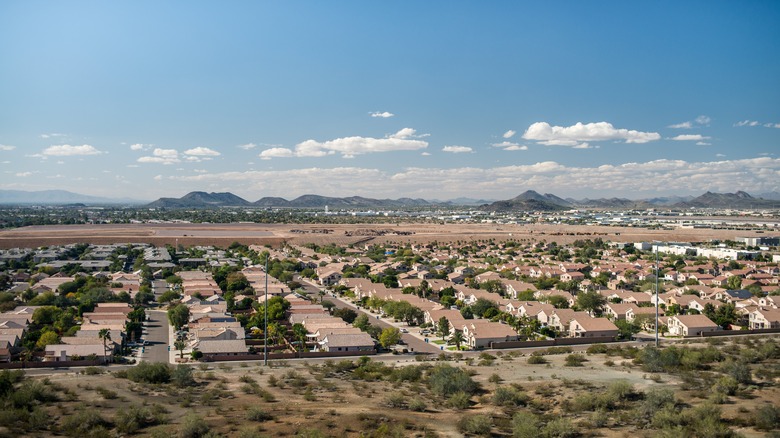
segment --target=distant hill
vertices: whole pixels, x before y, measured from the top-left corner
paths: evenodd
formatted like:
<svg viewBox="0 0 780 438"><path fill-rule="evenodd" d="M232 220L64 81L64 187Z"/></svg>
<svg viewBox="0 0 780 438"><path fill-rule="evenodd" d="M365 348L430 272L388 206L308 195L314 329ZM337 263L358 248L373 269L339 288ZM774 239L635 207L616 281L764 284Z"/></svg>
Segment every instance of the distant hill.
<svg viewBox="0 0 780 438"><path fill-rule="evenodd" d="M529 190L509 200L497 201L490 204L483 205L479 208L489 211L510 211L514 210L529 211L552 211L563 210L571 208L572 204L568 201L551 194L542 195L532 190Z"/></svg>
<svg viewBox="0 0 780 438"><path fill-rule="evenodd" d="M780 192L776 191L772 191L774 192L770 192L759 194L758 197L768 200L780 200Z"/></svg>
<svg viewBox="0 0 780 438"><path fill-rule="evenodd" d="M648 208L653 206L644 200L632 200L624 198L612 198L586 199L580 200L570 200L572 204L578 207L603 208L636 209L634 208Z"/></svg>
<svg viewBox="0 0 780 438"><path fill-rule="evenodd" d="M327 207L331 209L354 208L394 208L432 205L427 201L420 199L402 198L397 200L385 199L374 199L355 196L342 198L309 194L290 200L279 197L264 197L254 202L250 202L230 193L216 193L192 192L180 198L161 198L149 204L149 208L197 208L220 207L238 207L249 206L271 208L323 208Z"/></svg>
<svg viewBox="0 0 780 438"><path fill-rule="evenodd" d="M62 190L27 191L17 190L0 190L0 204L4 204L25 205L29 204L46 205L67 205L78 206L114 204L128 204L132 205L145 203L144 201L122 198L106 198L80 194Z"/></svg>
<svg viewBox="0 0 780 438"><path fill-rule="evenodd" d="M742 209L761 208L776 208L780 207L780 201L756 198L743 191L738 191L735 193L714 193L709 191L704 194L689 201L675 204L676 207L685 208L738 208Z"/></svg>
<svg viewBox="0 0 780 438"><path fill-rule="evenodd" d="M180 198L161 198L147 205L150 208L197 208L220 207L228 207L249 206L253 204L231 193L209 193L196 191L191 192Z"/></svg>

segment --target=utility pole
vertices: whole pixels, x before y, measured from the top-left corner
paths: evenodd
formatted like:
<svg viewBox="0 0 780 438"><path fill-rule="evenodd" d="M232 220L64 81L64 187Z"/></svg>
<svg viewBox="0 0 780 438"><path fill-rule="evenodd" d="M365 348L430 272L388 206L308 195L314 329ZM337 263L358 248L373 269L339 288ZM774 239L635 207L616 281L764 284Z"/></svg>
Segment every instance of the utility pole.
<svg viewBox="0 0 780 438"><path fill-rule="evenodd" d="M266 256L265 267L265 294L264 317L264 364L267 368L268 364L268 306L268 259L270 258L270 254Z"/></svg>
<svg viewBox="0 0 780 438"><path fill-rule="evenodd" d="M659 251L658 242L655 245L655 266L656 270L655 281L655 290L656 294L655 307L655 345L657 349L659 346L659 271L660 273L659 264Z"/></svg>

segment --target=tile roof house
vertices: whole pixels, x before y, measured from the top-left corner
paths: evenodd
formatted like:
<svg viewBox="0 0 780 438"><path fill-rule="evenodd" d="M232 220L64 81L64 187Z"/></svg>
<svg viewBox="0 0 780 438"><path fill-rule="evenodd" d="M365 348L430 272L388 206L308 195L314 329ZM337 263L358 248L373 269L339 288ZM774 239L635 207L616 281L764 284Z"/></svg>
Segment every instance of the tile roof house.
<svg viewBox="0 0 780 438"><path fill-rule="evenodd" d="M577 315L569 322L568 331L570 337L584 338L599 337L616 337L619 332L618 327L606 318L594 318L581 314L582 312L577 312Z"/></svg>
<svg viewBox="0 0 780 438"><path fill-rule="evenodd" d="M764 308L758 308L749 314L749 329L773 329L780 328L780 309Z"/></svg>
<svg viewBox="0 0 780 438"><path fill-rule="evenodd" d="M346 333L336 334L336 333L325 336L321 343L322 351L335 352L371 351L375 349L375 343L369 334L360 332L352 334Z"/></svg>
<svg viewBox="0 0 780 438"><path fill-rule="evenodd" d="M463 327L463 332L466 342L471 348L476 349L488 347L494 342L518 341L519 337L517 332L508 325L484 320L469 320Z"/></svg>
<svg viewBox="0 0 780 438"><path fill-rule="evenodd" d="M677 315L669 317L667 324L670 334L676 336L700 336L705 332L713 332L720 329L717 325L704 315Z"/></svg>

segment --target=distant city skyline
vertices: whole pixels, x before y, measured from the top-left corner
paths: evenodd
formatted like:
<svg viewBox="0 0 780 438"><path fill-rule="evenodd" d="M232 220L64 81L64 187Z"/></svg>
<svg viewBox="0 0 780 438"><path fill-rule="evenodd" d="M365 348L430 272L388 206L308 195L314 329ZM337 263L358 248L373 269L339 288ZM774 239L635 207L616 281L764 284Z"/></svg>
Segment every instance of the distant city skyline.
<svg viewBox="0 0 780 438"><path fill-rule="evenodd" d="M119 3L12 1L0 3L0 171L0 190L61 190L94 196L145 200L182 196L190 191L230 192L252 201L271 195L291 199L306 194L341 197L452 199L509 199L527 190L573 198L682 196L742 191L755 195L780 190L780 31L780 3L772 1L600 2L480 2L448 1L375 3L351 1L317 2L137 2Z"/></svg>

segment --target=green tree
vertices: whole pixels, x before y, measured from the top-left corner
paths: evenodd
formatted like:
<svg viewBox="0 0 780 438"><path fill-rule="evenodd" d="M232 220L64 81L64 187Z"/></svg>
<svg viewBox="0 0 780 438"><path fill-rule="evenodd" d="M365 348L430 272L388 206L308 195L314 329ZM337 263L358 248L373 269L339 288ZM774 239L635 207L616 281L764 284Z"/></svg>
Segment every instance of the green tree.
<svg viewBox="0 0 780 438"><path fill-rule="evenodd" d="M36 343L36 347L43 349L48 345L57 344L60 342L60 338L55 331L45 331L40 337Z"/></svg>
<svg viewBox="0 0 780 438"><path fill-rule="evenodd" d="M450 324L448 320L445 316L442 316L438 321L437 328L439 333L442 338L442 341L450 332Z"/></svg>
<svg viewBox="0 0 780 438"><path fill-rule="evenodd" d="M363 331L367 331L370 325L368 316L365 314L361 314L356 317L356 318L353 323L353 326Z"/></svg>
<svg viewBox="0 0 780 438"><path fill-rule="evenodd" d="M167 313L168 319L171 325L177 330L181 329L181 327L187 323L189 319L190 313L189 308L185 305L181 303L169 309Z"/></svg>
<svg viewBox="0 0 780 438"><path fill-rule="evenodd" d="M300 350L306 351L306 343L308 332L303 324L299 323L295 323L292 327L293 333L296 339L300 344Z"/></svg>
<svg viewBox="0 0 780 438"><path fill-rule="evenodd" d="M597 292L582 292L577 295L576 303L578 308L592 313L598 315L600 315L602 311L602 307L606 304L606 298Z"/></svg>
<svg viewBox="0 0 780 438"><path fill-rule="evenodd" d="M108 328L104 328L99 330L98 335L99 339L101 339L103 343L104 349L104 363L108 363L107 354L108 349L107 346L107 341L111 341L110 331Z"/></svg>
<svg viewBox="0 0 780 438"><path fill-rule="evenodd" d="M379 341L383 348L389 348L389 347L397 344L401 339L401 334L398 328L392 327L383 329L379 337Z"/></svg>
<svg viewBox="0 0 780 438"><path fill-rule="evenodd" d="M742 279L741 277L736 275L733 275L727 278L727 288L730 290L737 290L741 288L742 283Z"/></svg>
<svg viewBox="0 0 780 438"><path fill-rule="evenodd" d="M180 352L180 358L183 358L183 351L186 347L186 342L182 339L177 339L174 343L174 348Z"/></svg>

